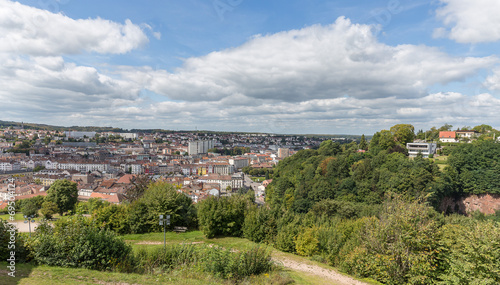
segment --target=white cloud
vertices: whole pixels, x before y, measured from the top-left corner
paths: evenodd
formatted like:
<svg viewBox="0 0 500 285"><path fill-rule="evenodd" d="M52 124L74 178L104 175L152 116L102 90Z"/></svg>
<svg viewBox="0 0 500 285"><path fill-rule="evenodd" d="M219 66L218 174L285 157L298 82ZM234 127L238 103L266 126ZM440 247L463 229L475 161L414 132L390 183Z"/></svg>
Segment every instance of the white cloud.
<svg viewBox="0 0 500 285"><path fill-rule="evenodd" d="M18 56L8 56L0 54L0 61L4 64L0 65L0 103L0 113L2 117L22 119L28 117L42 121L47 119L57 124L65 124L70 122L69 117L78 114L84 114L90 120L95 120L91 114L97 110L108 110L142 103L140 87L132 82L112 78L99 72L94 67L79 66L72 63L67 63L60 57L33 57L26 58ZM72 122L80 125L83 121Z"/></svg>
<svg viewBox="0 0 500 285"><path fill-rule="evenodd" d="M434 31L434 37L448 37L453 40L460 43L471 43L494 42L500 40L500 9L500 1L496 0L439 0L445 5L436 11L437 18L441 20L448 29L443 28L439 28Z"/></svg>
<svg viewBox="0 0 500 285"><path fill-rule="evenodd" d="M491 57L479 58L453 57L433 47L409 45L390 46L379 42L373 34L370 26L353 24L348 19L340 18L333 24L326 26L318 25L270 35L256 36L241 46L186 60L183 66L173 72L146 67L114 66L103 63L107 71L70 62L63 55L86 52L107 53L125 53L147 42L142 29L154 31L147 25L137 26L128 21L123 25L101 19L89 20L74 20L60 14L55 14L8 1L0 0L0 119L41 122L59 125L93 125L138 128L202 129L288 133L358 133L386 128L401 122L430 125L437 125L458 118L472 122L481 119L484 114L494 115L493 107L487 106L492 97L471 97L458 93L443 93L427 94L430 86L463 80L496 63L498 59ZM46 15L44 25L36 25L31 19ZM150 99L145 88L156 93ZM16 17L6 18L5 10ZM169 97L162 100L159 94Z"/></svg>
<svg viewBox="0 0 500 285"><path fill-rule="evenodd" d="M59 13L55 14L48 11L35 8L6 0L0 0L0 52L5 52L21 54L57 56L63 54L76 54L84 52L92 52L108 54L123 54L142 46L148 43L148 38L140 27L127 20L122 24L102 19L83 19L75 20Z"/></svg>
<svg viewBox="0 0 500 285"><path fill-rule="evenodd" d="M467 57L453 57L435 48L422 45L405 45L391 46L380 43L372 33L371 26L365 25L353 24L347 19L340 17L333 24L326 26L317 25L270 35L256 36L241 46L200 57L187 59L182 67L172 73L164 71L155 71L150 73L151 79L148 89L173 99L192 101L216 101L226 98L243 95L249 98L268 99L290 102L299 102L314 99L324 99L348 96L358 98L374 98L395 96L410 98L425 96L429 87L435 84L446 84L450 82L463 80L474 74L480 69L489 67L498 60L492 57L479 58Z"/></svg>
<svg viewBox="0 0 500 285"><path fill-rule="evenodd" d="M486 78L484 84L487 89L494 91L500 91L500 68L496 68L491 75Z"/></svg>

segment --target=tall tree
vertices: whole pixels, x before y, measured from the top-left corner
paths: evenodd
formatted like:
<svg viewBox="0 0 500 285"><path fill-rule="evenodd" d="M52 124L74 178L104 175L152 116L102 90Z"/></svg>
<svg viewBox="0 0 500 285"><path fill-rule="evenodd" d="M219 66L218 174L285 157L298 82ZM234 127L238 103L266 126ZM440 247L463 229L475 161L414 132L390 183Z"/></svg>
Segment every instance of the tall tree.
<svg viewBox="0 0 500 285"><path fill-rule="evenodd" d="M76 202L77 204L78 193L77 184L66 179L64 180L57 180L50 188L47 192L46 200L52 202L56 204L59 210L60 215L63 215L63 213L74 209Z"/></svg>
<svg viewBox="0 0 500 285"><path fill-rule="evenodd" d="M394 137L394 140L404 145L406 145L406 143L413 142L415 135L414 130L414 126L410 124L397 124L390 128L390 131Z"/></svg>
<svg viewBox="0 0 500 285"><path fill-rule="evenodd" d="M359 149L366 150L367 150L368 146L366 141L365 136L366 135L362 134L359 145Z"/></svg>
<svg viewBox="0 0 500 285"><path fill-rule="evenodd" d="M130 201L134 201L140 198L144 193L147 189L151 181L147 175L140 175L131 180L132 185L133 183L133 187L127 191L127 197Z"/></svg>

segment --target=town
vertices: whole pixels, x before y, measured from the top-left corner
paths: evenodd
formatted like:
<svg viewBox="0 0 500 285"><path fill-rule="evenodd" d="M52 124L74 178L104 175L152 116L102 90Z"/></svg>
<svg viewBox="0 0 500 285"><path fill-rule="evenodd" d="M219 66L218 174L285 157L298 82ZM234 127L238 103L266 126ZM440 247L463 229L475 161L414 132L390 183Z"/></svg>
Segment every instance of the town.
<svg viewBox="0 0 500 285"><path fill-rule="evenodd" d="M127 199L127 191L132 188L138 176L142 175L153 181L162 180L175 185L181 191L190 197L194 203L211 196L226 196L239 191L254 190L257 202L264 203L265 188L271 180L265 180L266 176L278 162L299 150L318 147L322 141L329 139L345 143L351 142L352 138L341 137L262 134L240 134L205 132L113 132L38 130L25 127L22 123L17 126L11 126L0 130L0 177L4 178L0 188L0 195L5 200L7 196L7 178L15 178L15 199L20 200L46 194L47 189L56 181L66 179L78 183L78 197L81 202L95 197L118 205ZM250 179L245 173L260 173L263 179Z"/></svg>

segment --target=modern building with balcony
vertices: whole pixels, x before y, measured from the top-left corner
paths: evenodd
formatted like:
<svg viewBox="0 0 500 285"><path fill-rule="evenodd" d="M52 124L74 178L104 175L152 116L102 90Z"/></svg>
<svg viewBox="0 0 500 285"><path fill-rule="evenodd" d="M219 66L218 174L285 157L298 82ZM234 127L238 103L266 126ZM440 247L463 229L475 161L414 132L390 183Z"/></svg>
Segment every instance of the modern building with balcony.
<svg viewBox="0 0 500 285"><path fill-rule="evenodd" d="M430 154L434 155L436 153L437 145L436 143L407 143L406 147L408 151L409 156L412 157L416 157L420 152L424 158L428 158Z"/></svg>

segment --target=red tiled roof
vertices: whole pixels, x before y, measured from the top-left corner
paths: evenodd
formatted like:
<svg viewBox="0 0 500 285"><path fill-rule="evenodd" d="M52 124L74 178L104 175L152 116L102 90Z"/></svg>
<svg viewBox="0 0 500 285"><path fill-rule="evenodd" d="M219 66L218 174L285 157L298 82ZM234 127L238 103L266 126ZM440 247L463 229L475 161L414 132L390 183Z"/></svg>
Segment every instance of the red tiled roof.
<svg viewBox="0 0 500 285"><path fill-rule="evenodd" d="M456 132L454 131L440 131L439 134L439 138L453 138L453 140L456 136Z"/></svg>

